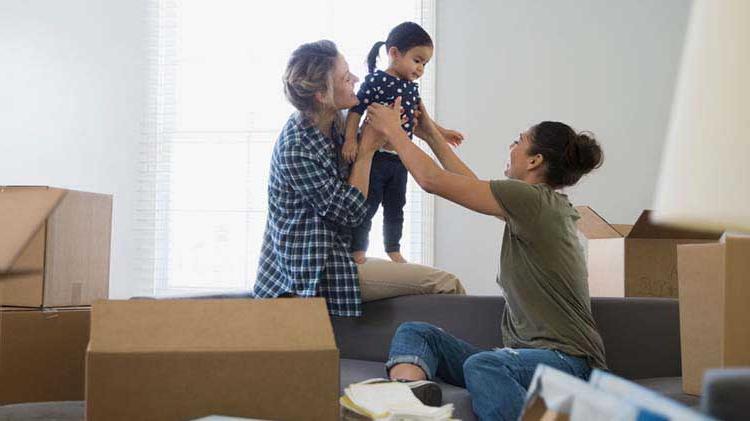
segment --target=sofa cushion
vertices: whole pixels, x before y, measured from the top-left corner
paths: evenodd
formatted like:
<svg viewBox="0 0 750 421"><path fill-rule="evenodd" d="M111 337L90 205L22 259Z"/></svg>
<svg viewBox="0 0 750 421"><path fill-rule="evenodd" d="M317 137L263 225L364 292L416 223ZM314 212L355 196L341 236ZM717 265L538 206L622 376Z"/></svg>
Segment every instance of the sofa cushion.
<svg viewBox="0 0 750 421"><path fill-rule="evenodd" d="M342 395L345 387L351 384L373 378L386 378L384 363L371 361L347 359L341 359L340 366L341 379L340 383ZM465 389L440 382L439 381L443 394L443 403L454 403L454 409L453 417L465 421L474 421L476 419L471 408L471 401L468 393Z"/></svg>

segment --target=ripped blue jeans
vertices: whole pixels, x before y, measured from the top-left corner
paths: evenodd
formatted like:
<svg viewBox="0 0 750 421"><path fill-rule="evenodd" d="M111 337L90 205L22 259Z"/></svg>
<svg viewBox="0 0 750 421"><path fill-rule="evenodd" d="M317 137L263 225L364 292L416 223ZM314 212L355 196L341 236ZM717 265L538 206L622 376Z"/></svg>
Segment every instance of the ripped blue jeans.
<svg viewBox="0 0 750 421"><path fill-rule="evenodd" d="M439 378L447 383L466 388L471 396L473 411L480 420L517 420L521 413L527 389L538 364L545 364L583 379L587 381L592 369L584 358L575 357L555 350L497 348L493 350L483 350L457 338L430 324L419 322L408 322L399 326L392 340L386 370L400 363L407 363L419 366L430 380Z"/></svg>

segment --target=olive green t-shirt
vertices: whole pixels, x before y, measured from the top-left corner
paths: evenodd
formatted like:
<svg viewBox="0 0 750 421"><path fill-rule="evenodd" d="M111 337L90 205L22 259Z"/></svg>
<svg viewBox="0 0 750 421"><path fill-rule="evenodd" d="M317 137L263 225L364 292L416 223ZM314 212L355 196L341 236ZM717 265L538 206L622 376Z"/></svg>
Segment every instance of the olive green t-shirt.
<svg viewBox="0 0 750 421"><path fill-rule="evenodd" d="M592 316L587 281L587 271L583 250L577 236L576 220L580 217L566 197L545 184L530 184L516 180L493 180L490 184L493 195L508 215L503 237L498 281L506 300L501 328L504 346L516 348L554 349L575 356L585 357L593 368L606 368L603 343Z"/></svg>

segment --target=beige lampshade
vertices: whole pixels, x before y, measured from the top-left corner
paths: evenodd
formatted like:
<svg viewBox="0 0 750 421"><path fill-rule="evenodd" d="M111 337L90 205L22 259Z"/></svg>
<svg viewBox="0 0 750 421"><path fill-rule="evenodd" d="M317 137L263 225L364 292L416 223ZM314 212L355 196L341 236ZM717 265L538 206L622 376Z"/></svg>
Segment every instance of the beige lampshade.
<svg viewBox="0 0 750 421"><path fill-rule="evenodd" d="M750 0L696 0L693 4L673 107L666 146L663 154L661 170L655 198L655 221L689 228L714 229L750 232Z"/></svg>

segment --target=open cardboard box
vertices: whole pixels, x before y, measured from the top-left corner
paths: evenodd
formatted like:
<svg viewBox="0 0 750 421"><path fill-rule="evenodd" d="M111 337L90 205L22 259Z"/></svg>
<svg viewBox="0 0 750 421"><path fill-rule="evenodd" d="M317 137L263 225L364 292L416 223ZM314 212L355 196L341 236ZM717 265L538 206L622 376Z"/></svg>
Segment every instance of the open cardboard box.
<svg viewBox="0 0 750 421"><path fill-rule="evenodd" d="M685 393L697 395L701 393L703 375L707 369L737 366L750 366L750 237L726 235L719 244L678 245L678 263L682 369L683 389Z"/></svg>
<svg viewBox="0 0 750 421"><path fill-rule="evenodd" d="M656 224L650 220L651 211L644 210L634 225L612 225L588 206L576 206L581 217L578 221L578 229L586 238L589 292L591 297L677 297L678 293L676 245L681 244L717 242L722 233L690 231Z"/></svg>
<svg viewBox="0 0 750 421"><path fill-rule="evenodd" d="M156 300L99 301L93 304L91 339L87 354L86 409L87 420L187 420L218 414L228 416L280 420L333 420L339 418L339 356L325 302L322 298L283 299Z"/></svg>
<svg viewBox="0 0 750 421"><path fill-rule="evenodd" d="M112 209L112 196L47 187L0 187L0 293L0 306L55 307L88 305L97 299L107 298L108 292Z"/></svg>
<svg viewBox="0 0 750 421"><path fill-rule="evenodd" d="M89 337L90 308L33 309L11 308L0 308L0 405L29 402L67 401L83 400L85 379L85 355Z"/></svg>

